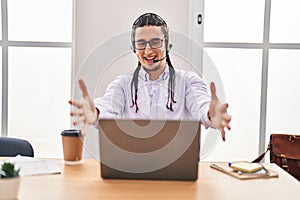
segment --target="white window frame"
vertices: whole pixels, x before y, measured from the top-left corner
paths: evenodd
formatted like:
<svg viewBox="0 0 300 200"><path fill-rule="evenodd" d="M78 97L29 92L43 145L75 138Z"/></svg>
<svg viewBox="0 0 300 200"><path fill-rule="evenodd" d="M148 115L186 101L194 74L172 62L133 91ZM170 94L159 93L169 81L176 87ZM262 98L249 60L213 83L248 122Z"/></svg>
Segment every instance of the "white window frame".
<svg viewBox="0 0 300 200"><path fill-rule="evenodd" d="M202 15L202 19L205 19L204 15L205 5L205 0L200 1L198 0L191 0L190 3L191 12L190 19L190 37L199 43L204 48L222 48L257 49L261 49L263 52L262 60L261 85L260 111L259 141L259 155L265 151L266 141L266 118L267 98L268 74L269 54L269 50L274 49L300 49L300 43L270 43L269 37L270 35L270 22L271 4L271 0L265 0L264 18L263 37L263 43L249 43L211 42L203 42L203 23L205 24L204 20L200 26L196 23L197 21L196 17L200 14Z"/></svg>
<svg viewBox="0 0 300 200"><path fill-rule="evenodd" d="M72 65L73 67L74 55L74 37L75 29L74 22L75 0L73 0L73 6L72 10L73 14L72 21L72 42L45 42L23 41L8 41L8 17L7 0L1 0L2 30L2 40L0 41L0 45L2 48L2 106L1 121L2 119L1 128L1 136L8 136L8 80L8 47L47 47L52 48L50 47L63 48L72 48Z"/></svg>

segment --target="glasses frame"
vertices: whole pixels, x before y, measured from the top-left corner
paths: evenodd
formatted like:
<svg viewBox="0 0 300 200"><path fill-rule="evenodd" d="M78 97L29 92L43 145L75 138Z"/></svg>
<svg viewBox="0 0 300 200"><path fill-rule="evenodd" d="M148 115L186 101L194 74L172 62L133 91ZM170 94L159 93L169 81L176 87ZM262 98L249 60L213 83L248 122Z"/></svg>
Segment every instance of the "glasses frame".
<svg viewBox="0 0 300 200"><path fill-rule="evenodd" d="M162 47L163 43L163 42L165 39L166 38L160 39L162 38L154 38L148 41L144 40L142 40L134 41L134 49L139 50L145 50L147 46L148 43L150 47L152 49L157 49ZM154 40L159 40L161 43L159 47L157 47L153 48L151 42L156 41ZM139 42L145 42L145 44L143 48L137 48L137 47L136 43Z"/></svg>

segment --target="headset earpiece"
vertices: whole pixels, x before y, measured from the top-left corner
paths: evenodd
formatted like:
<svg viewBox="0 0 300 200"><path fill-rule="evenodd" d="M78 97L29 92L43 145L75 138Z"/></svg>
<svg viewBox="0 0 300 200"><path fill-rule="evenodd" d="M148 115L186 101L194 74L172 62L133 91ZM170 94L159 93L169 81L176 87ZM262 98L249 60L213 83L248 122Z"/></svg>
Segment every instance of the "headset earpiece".
<svg viewBox="0 0 300 200"><path fill-rule="evenodd" d="M130 48L135 54L136 52L136 51L133 46L132 44L130 47Z"/></svg>
<svg viewBox="0 0 300 200"><path fill-rule="evenodd" d="M171 44L169 44L168 47L168 52L172 49L173 45Z"/></svg>
<svg viewBox="0 0 300 200"><path fill-rule="evenodd" d="M131 43L132 41L131 49L135 54L136 52L134 42L134 33L135 35L133 28L131 31Z"/></svg>

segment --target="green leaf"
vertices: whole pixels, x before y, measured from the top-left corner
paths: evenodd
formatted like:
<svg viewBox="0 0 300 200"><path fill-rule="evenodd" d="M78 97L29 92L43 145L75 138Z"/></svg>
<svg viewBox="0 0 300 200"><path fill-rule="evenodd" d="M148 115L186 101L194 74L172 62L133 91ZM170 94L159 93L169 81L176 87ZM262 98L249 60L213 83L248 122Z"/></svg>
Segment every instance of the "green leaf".
<svg viewBox="0 0 300 200"><path fill-rule="evenodd" d="M0 178L9 178L18 177L19 175L19 173L20 169L15 169L15 165L12 163L6 162L1 165Z"/></svg>

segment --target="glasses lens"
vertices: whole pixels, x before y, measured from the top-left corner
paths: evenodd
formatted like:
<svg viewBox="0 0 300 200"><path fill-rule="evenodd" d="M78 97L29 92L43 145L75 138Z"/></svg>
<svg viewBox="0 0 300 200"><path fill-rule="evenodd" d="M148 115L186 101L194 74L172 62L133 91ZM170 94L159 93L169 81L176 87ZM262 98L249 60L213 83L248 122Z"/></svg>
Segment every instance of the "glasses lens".
<svg viewBox="0 0 300 200"><path fill-rule="evenodd" d="M162 45L162 40L160 39L152 39L151 41L150 39L150 44L151 48L160 48Z"/></svg>
<svg viewBox="0 0 300 200"><path fill-rule="evenodd" d="M140 50L145 49L147 42L143 40L139 40L141 41L135 41L135 45L136 49Z"/></svg>
<svg viewBox="0 0 300 200"><path fill-rule="evenodd" d="M136 41L135 44L135 48L140 49L138 50L145 49L147 42L143 40L139 40L141 41Z"/></svg>

